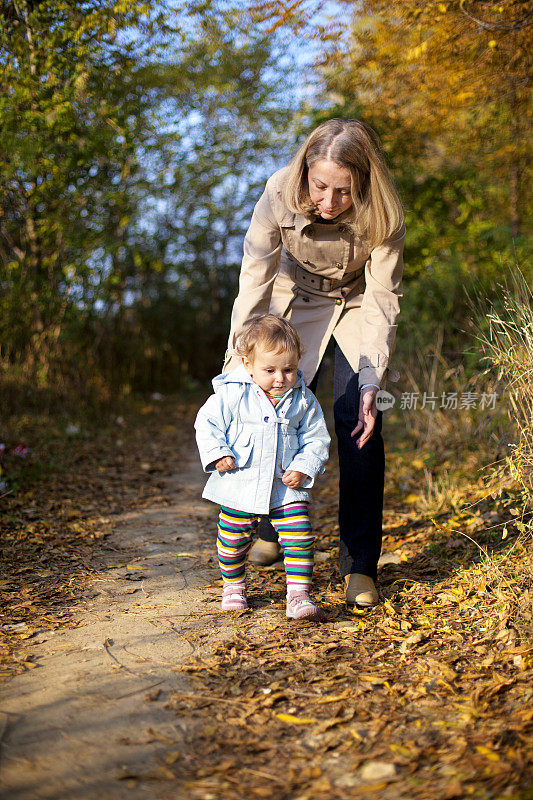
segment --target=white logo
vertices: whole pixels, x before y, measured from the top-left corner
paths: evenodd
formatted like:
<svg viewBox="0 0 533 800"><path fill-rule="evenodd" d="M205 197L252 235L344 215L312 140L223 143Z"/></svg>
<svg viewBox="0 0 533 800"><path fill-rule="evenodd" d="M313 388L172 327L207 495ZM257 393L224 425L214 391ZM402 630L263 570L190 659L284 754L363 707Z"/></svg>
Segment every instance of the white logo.
<svg viewBox="0 0 533 800"><path fill-rule="evenodd" d="M377 409L381 411L385 411L390 409L394 406L395 402L395 397L390 393L385 390L378 390L376 397L376 405Z"/></svg>

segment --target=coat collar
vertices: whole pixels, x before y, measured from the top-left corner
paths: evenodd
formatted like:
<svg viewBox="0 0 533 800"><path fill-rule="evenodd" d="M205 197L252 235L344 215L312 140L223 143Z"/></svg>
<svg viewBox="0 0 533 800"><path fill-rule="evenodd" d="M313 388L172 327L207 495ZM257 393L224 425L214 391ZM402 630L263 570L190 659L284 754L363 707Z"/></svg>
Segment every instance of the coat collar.
<svg viewBox="0 0 533 800"><path fill-rule="evenodd" d="M301 233L314 224L324 224L333 229L336 228L349 228L351 220L352 222L351 207L337 217L332 223L321 222L314 214L294 214L294 225L296 233Z"/></svg>
<svg viewBox="0 0 533 800"><path fill-rule="evenodd" d="M236 384L253 384L253 380L242 363L238 367L231 371L217 376L213 379L212 383L215 393L220 389L222 385L235 383ZM294 389L304 385L303 380L303 374L299 368L297 371L297 377Z"/></svg>
<svg viewBox="0 0 533 800"><path fill-rule="evenodd" d="M313 224L314 219L312 215L294 214L294 224L296 233L300 233L306 228Z"/></svg>

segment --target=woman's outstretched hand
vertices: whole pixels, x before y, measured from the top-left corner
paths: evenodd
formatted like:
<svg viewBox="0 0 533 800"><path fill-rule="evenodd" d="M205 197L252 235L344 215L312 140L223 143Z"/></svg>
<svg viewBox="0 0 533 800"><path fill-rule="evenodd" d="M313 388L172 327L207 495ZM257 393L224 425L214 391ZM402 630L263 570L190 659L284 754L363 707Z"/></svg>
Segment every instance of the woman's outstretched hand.
<svg viewBox="0 0 533 800"><path fill-rule="evenodd" d="M356 446L361 449L372 435L377 415L377 409L375 401L378 389L372 386L367 386L360 393L358 422L351 434L351 437L356 436L358 432L362 430L361 435L356 442Z"/></svg>

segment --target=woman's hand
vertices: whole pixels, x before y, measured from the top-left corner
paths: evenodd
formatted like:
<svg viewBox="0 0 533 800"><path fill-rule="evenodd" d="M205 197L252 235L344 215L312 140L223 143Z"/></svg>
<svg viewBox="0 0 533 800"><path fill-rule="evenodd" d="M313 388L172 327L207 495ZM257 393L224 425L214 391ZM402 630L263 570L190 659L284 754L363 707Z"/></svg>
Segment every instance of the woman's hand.
<svg viewBox="0 0 533 800"><path fill-rule="evenodd" d="M377 415L377 409L375 399L378 391L377 387L371 386L367 386L360 393L358 422L350 437L353 437L362 429L363 432L356 442L356 446L361 449L372 435Z"/></svg>
<svg viewBox="0 0 533 800"><path fill-rule="evenodd" d="M214 465L217 471L222 472L228 471L236 468L234 458L226 456L217 460Z"/></svg>
<svg viewBox="0 0 533 800"><path fill-rule="evenodd" d="M289 488L294 489L298 488L309 476L301 472L292 470L286 470L282 477L282 483Z"/></svg>

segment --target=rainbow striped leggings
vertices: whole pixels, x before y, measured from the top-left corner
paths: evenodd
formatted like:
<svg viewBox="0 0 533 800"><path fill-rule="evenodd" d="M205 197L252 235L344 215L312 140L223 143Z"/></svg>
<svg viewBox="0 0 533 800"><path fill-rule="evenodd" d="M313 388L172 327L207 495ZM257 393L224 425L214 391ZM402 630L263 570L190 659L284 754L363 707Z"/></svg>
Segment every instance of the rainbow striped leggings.
<svg viewBox="0 0 533 800"><path fill-rule="evenodd" d="M279 542L284 554L284 560L288 589L308 589L311 581L313 566L313 549L314 537L312 532L306 503L296 502L271 510L269 519L278 536ZM244 581L246 555L251 546L252 536L258 522L258 516L222 506L219 515L217 544L218 558L224 582L239 584Z"/></svg>

